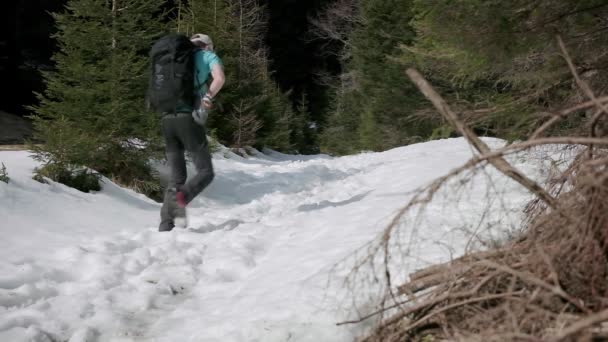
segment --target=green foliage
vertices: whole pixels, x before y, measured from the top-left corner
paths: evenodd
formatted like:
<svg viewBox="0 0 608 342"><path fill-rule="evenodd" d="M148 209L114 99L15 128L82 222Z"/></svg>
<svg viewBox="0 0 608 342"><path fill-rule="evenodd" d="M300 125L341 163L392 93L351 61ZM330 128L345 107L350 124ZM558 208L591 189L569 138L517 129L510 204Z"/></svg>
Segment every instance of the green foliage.
<svg viewBox="0 0 608 342"><path fill-rule="evenodd" d="M221 147L220 143L218 141L217 134L215 129L210 129L207 133L208 145L209 143L209 149L210 153L212 153L219 152Z"/></svg>
<svg viewBox="0 0 608 342"><path fill-rule="evenodd" d="M591 31L600 24L597 18L607 11L608 4L602 0L567 0L563 1L545 0L531 2L523 0L507 1L457 0L414 0L414 8L418 15L415 25L420 32L423 46L432 46L431 52L435 54L446 50L453 53L442 55L455 62L456 70L461 70L463 77L482 77L486 80L489 75L512 76L514 81L522 81L530 85L553 81L562 74L563 59L556 52L555 35L560 34L566 39L591 48L594 40L606 41L602 33ZM571 52L576 56L588 55L587 51L575 49Z"/></svg>
<svg viewBox="0 0 608 342"><path fill-rule="evenodd" d="M427 334L426 336L425 334L423 338L422 336L421 342L433 342L437 341L437 337L436 339L433 335Z"/></svg>
<svg viewBox="0 0 608 342"><path fill-rule="evenodd" d="M150 177L150 168L146 166L149 159L159 155L158 117L143 110L149 63L147 53L151 44L163 30L158 17L162 0L69 0L65 12L53 14L56 21L59 51L52 56L57 68L53 71L43 73L47 86L44 94L37 94L41 104L34 107L35 139L45 142L41 147L34 147L35 158L42 162L45 175L54 180L69 183L71 178L88 177L73 173L77 165L86 166L125 185L141 183ZM90 182L84 181L85 189Z"/></svg>
<svg viewBox="0 0 608 342"><path fill-rule="evenodd" d="M417 15L413 23L419 35L415 44L404 49L400 59L404 65L414 65L423 70L435 83L444 86L444 93L475 129L482 133L511 140L524 138L544 121L533 113L551 111L564 106L580 97L572 84L572 79L556 43L556 35L562 35L575 61L587 75L586 80L596 88L602 88L608 85L607 78L596 72L608 63L608 58L602 52L608 38L603 32L606 26L597 19L608 15L608 3L602 0L566 1L544 0L532 2L522 0L510 1L450 0L415 0L413 8ZM578 124L568 120L556 128L562 132L581 125L580 117ZM490 108L484 115L475 114L476 109Z"/></svg>
<svg viewBox="0 0 608 342"><path fill-rule="evenodd" d="M432 127L424 120L418 120L414 115L423 100L405 75L403 66L394 57L400 53L400 45L411 44L415 36L413 28L407 23L412 19L411 1L395 0L371 0L357 2L359 20L349 35L348 46L348 58L344 63L345 72L339 80L336 89L336 106L328 121L322 141L323 149L335 153L351 153L360 150L383 150L417 141L420 136L429 136L432 132Z"/></svg>
<svg viewBox="0 0 608 342"><path fill-rule="evenodd" d="M339 10L330 13L355 13L356 20L347 21L353 24L347 33L334 31L336 37L344 37L343 64L344 74L336 81L335 92L336 104L329 117L321 141L323 150L335 153L351 153L360 150L381 150L421 140L453 136L453 132L405 76L405 69L412 66L420 69L465 121L479 134L514 140L526 137L546 120L537 112L551 112L580 100L583 95L577 89L556 43L556 34L563 37L583 78L595 89L605 89L608 85L608 78L603 71L608 63L608 56L604 52L608 39L605 22L600 19L608 17L608 3L603 0L542 0L538 1L462 0L444 0L370 1L342 0L355 11ZM564 120L549 133L563 132L581 128L589 116L581 113Z"/></svg>
<svg viewBox="0 0 608 342"><path fill-rule="evenodd" d="M164 190L161 185L159 176L157 171L152 169L147 163L140 165L141 169L133 176L128 179L131 179L129 183L124 183L123 179L129 175L121 175L120 178L114 178L113 181L119 184L130 188L139 193L143 194L159 203L163 201L164 195Z"/></svg>
<svg viewBox="0 0 608 342"><path fill-rule="evenodd" d="M290 121L290 131L291 133L290 140L293 144L296 151L303 154L310 154L317 153L318 139L317 127L312 123L311 116L309 109L309 103L307 94L303 93L301 98L296 104L295 111Z"/></svg>
<svg viewBox="0 0 608 342"><path fill-rule="evenodd" d="M320 139L322 152L332 154L343 155L355 153L361 150L360 144L360 140L358 135L360 123L360 117L353 114L356 108L352 94L353 91L345 77L342 77L336 91L335 100L332 102L334 107L330 109L330 113L327 124L322 133Z"/></svg>
<svg viewBox="0 0 608 342"><path fill-rule="evenodd" d="M93 172L88 169L76 166L68 165L48 164L40 168L35 169L33 179L46 184L45 178L50 179L83 192L98 191L102 189L99 182L100 178L99 174Z"/></svg>
<svg viewBox="0 0 608 342"><path fill-rule="evenodd" d="M3 162L2 164L1 162L0 175L0 182L9 183L10 179L8 175L7 169Z"/></svg>
<svg viewBox="0 0 608 342"><path fill-rule="evenodd" d="M294 118L294 113L290 102L286 94L282 94L278 87L270 79L267 74L265 80L262 84L263 90L261 98L261 103L255 108L255 114L261 122L261 127L258 133L257 143L254 145L259 148L267 147L284 152L293 152L293 144L290 138L292 130L292 125ZM263 73L268 71L261 70Z"/></svg>
<svg viewBox="0 0 608 342"><path fill-rule="evenodd" d="M370 110L366 110L361 113L360 124L359 128L360 140L361 145L367 150L378 151L381 141L380 133L378 127L374 113Z"/></svg>

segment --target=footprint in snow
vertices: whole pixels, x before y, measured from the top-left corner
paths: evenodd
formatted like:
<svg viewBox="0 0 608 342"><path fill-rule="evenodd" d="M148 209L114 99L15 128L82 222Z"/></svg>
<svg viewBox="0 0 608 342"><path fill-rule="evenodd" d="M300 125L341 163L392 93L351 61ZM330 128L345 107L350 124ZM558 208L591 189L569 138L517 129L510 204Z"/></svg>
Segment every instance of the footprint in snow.
<svg viewBox="0 0 608 342"><path fill-rule="evenodd" d="M246 222L236 219L232 219L227 221L220 224L207 224L197 228L190 229L189 231L199 233L209 233L214 231L223 230L232 230L234 229L241 224Z"/></svg>

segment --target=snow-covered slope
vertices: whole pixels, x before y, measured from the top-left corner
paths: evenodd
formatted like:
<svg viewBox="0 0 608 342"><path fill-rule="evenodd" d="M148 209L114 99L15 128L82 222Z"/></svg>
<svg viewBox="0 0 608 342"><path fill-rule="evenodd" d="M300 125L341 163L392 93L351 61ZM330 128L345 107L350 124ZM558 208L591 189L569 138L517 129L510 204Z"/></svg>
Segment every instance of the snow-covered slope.
<svg viewBox="0 0 608 342"><path fill-rule="evenodd" d="M36 165L25 152L0 152L0 161L6 165L12 182L0 184L0 341L351 341L361 331L359 326L335 326L350 313L342 300L347 296L341 281L348 270L334 267L363 245L376 237L410 196L409 192L460 165L472 154L463 139L449 139L404 147L381 153L368 153L342 158L289 156L272 153L245 159L220 153L214 156L215 182L189 207L190 229L157 233L159 205L133 192L118 187L107 180L101 192L88 195L59 184L44 185L31 180L31 171ZM466 240L448 228L477 214L480 197L464 197L457 210L438 206L431 208L431 219L417 229L416 236L423 242L413 247L412 265L443 260L461 252ZM526 194L509 184L509 201L515 209L525 201Z"/></svg>

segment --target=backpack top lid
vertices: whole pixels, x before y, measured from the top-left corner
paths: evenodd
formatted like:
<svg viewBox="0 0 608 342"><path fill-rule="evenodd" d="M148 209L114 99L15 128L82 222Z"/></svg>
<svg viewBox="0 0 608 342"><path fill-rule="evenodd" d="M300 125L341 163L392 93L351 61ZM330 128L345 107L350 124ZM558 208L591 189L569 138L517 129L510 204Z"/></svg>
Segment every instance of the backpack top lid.
<svg viewBox="0 0 608 342"><path fill-rule="evenodd" d="M177 53L181 51L185 51L192 52L195 46L188 37L182 34L169 34L162 37L155 42L152 47L150 51L150 56L153 57L159 54L166 54L170 52Z"/></svg>

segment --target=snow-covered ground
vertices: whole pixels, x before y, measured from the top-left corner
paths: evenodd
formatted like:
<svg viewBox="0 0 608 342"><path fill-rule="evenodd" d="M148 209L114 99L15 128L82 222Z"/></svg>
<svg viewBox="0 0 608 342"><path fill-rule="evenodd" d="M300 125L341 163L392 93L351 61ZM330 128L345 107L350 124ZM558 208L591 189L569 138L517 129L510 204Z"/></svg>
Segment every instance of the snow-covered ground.
<svg viewBox="0 0 608 342"><path fill-rule="evenodd" d="M411 196L410 192L457 167L473 154L463 139L448 139L403 147L381 153L366 153L342 158L290 156L272 153L245 159L222 152L213 156L217 176L212 184L189 208L190 228L157 233L159 205L144 197L106 181L101 192L89 195L56 183L44 185L30 179L36 164L26 152L0 152L0 161L6 165L11 182L0 185L0 341L122 341L352 341L364 328L359 325L335 326L337 322L354 316L343 281L350 268L354 252L375 238ZM469 194L451 200L448 196L429 207L426 218L413 228L403 227L402 242L408 246L407 267L411 270L429 262L444 261L461 253L468 241L462 231L473 229L487 203L486 174L477 177L467 185ZM528 197L523 190L511 183L505 182L500 186L502 206L506 206L517 216ZM531 170L538 169L538 163L520 158L517 166ZM501 141L487 140L498 146Z"/></svg>

